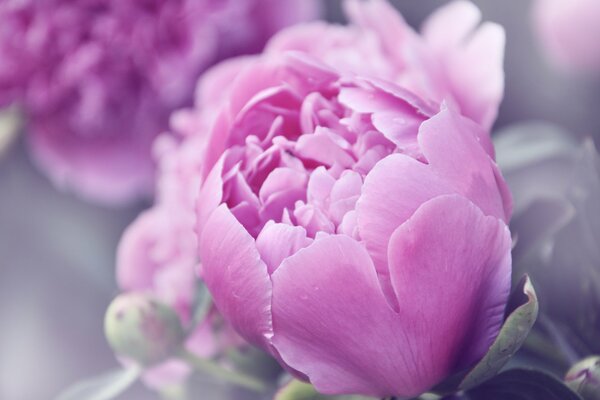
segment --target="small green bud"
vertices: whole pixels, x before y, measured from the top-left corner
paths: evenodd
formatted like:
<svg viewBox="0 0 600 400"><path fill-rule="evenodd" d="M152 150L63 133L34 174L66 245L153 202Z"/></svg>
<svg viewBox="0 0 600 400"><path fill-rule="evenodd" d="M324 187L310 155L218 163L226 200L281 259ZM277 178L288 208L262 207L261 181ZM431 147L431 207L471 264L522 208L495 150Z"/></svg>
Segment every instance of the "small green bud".
<svg viewBox="0 0 600 400"><path fill-rule="evenodd" d="M170 357L183 343L185 339L185 333L178 315L171 307L148 295L137 293L125 293L115 298L108 308L105 317L105 335L112 349L117 355L134 360L143 365L150 365L158 363Z"/></svg>
<svg viewBox="0 0 600 400"><path fill-rule="evenodd" d="M573 365L566 375L565 380L566 384L574 391L581 395L586 400L600 400L600 356L590 356Z"/></svg>

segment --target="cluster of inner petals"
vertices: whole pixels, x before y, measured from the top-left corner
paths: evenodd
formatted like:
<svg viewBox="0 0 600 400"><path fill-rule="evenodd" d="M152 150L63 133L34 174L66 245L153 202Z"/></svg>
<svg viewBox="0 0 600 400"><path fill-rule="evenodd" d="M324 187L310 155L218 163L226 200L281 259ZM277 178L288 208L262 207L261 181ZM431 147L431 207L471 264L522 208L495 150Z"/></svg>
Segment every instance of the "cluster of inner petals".
<svg viewBox="0 0 600 400"><path fill-rule="evenodd" d="M347 235L359 239L355 209L365 177L377 162L393 152L403 152L420 159L416 144L417 128L411 131L408 120L414 119L413 108L403 114L404 103L394 117L396 124L406 124L410 133L404 140L404 145L400 147L374 125L375 112L365 112L360 103L372 101L377 109L377 103L394 103L400 100L367 83L358 84L340 79L320 89L301 94L287 84L262 90L250 100L230 129L230 145L224 155L223 182L223 201L251 235L256 238L269 221L303 227L308 237L316 237L318 233Z"/></svg>

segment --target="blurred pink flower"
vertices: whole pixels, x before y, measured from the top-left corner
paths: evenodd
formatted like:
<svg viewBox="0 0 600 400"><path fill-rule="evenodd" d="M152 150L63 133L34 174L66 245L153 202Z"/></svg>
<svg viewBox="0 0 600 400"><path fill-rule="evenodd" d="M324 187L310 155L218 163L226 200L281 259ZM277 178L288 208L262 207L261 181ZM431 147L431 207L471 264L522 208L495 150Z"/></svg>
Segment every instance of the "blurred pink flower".
<svg viewBox="0 0 600 400"><path fill-rule="evenodd" d="M418 69L407 61L406 74L381 75L372 70L365 52L378 49L377 42L366 45L357 38L348 41L342 28L318 24L286 30L274 38L263 57L245 59L217 108L203 160L202 181L197 204L199 255L202 262L201 274L221 313L245 339L269 352L294 375L310 380L320 392L331 394L353 393L377 396L415 396L482 357L499 331L510 286L510 234L506 225L513 202L495 161L487 130L457 112L473 110L452 96L457 93L469 100L469 85L435 96L426 90L442 86L417 84L430 78L426 69ZM386 32L394 27L419 41L384 2L349 3L351 7L365 7L355 13L374 22ZM461 1L437 13L431 21L447 23L448 13L473 9ZM451 46L438 45L450 53L443 59L452 59ZM230 64L222 70L228 81L231 76ZM320 28L311 40L302 34ZM454 44L456 37L449 32L444 37ZM443 29L430 21L429 29ZM220 66L210 70L218 78ZM441 65L431 60L434 72ZM489 126L489 117L478 121ZM333 51L314 51L320 46Z"/></svg>
<svg viewBox="0 0 600 400"><path fill-rule="evenodd" d="M535 28L547 54L555 64L564 69L576 72L600 71L600 47L596 39L600 36L600 3L596 0L535 0L533 6L533 16Z"/></svg>
<svg viewBox="0 0 600 400"><path fill-rule="evenodd" d="M214 107L223 99L234 73L251 58L238 57L221 63L218 69L207 71L197 84L196 103L204 112L200 113L195 110L180 110L174 113L171 119L172 134L165 134L158 137L154 147L155 157L158 161L155 205L143 213L127 228L120 242L117 258L117 279L120 287L126 291L150 291L175 308L186 321L189 317L196 290L197 242L195 231L195 204L201 181L201 175L204 162L202 155L205 151L207 135L202 134L209 130L214 118Z"/></svg>
<svg viewBox="0 0 600 400"><path fill-rule="evenodd" d="M259 51L270 35L286 25L315 17L318 13L316 1L234 0L138 0L134 1L100 0L8 0L0 2L0 105L18 101L29 118L28 139L35 160L58 186L67 187L90 199L106 203L122 203L152 192L154 167L151 155L152 142L157 135L167 129L169 115L173 110L190 104L193 88L200 72L218 60L235 55Z"/></svg>
<svg viewBox="0 0 600 400"><path fill-rule="evenodd" d="M243 342L228 325L222 324L222 318L213 308L203 321L193 321L194 304L197 299L199 282L197 276L198 259L195 229L195 203L201 180L202 156L205 149L206 135L201 134L209 129L213 119L212 107L216 106L223 97L232 78L231 74L238 70L238 64L246 64L246 58L238 57L221 63L217 75L209 69L197 83L196 104L206 112L200 113L193 109L176 111L171 117L172 134L159 135L154 145L155 157L158 161L155 205L141 214L126 230L120 242L117 257L117 278L120 288L126 292L140 292L151 293L174 308L180 315L183 325L191 329L192 333L186 345L187 349L198 356L211 358L231 346L240 346ZM170 360L145 372L145 381L151 387L158 388L179 382L188 376L190 369L186 364L178 360Z"/></svg>
<svg viewBox="0 0 600 400"><path fill-rule="evenodd" d="M163 206L152 209L140 215L126 231L120 243L117 261L118 266L117 273L120 288L126 292L135 292L152 294L172 307L178 312L182 324L190 333L186 341L185 347L196 356L210 358L218 355L228 348L240 346L243 342L235 332L225 323L212 305L202 320L195 320L194 312L197 307L199 283L196 277L196 239L192 228L194 217L173 207ZM187 377L192 370L182 361L174 358L149 368L144 375L144 380L149 387L158 388L179 383Z"/></svg>

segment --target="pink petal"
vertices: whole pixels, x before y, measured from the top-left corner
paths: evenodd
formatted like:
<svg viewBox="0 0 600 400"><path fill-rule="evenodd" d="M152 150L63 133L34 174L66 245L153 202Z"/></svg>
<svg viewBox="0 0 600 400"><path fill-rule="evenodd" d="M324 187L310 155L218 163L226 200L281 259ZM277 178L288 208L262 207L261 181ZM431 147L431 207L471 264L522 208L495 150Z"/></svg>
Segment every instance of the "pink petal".
<svg viewBox="0 0 600 400"><path fill-rule="evenodd" d="M407 103L410 105L422 115L428 117L435 115L439 106L435 103L418 95L396 83L386 80L372 77L367 79L368 78L357 77L356 81L364 85L372 87Z"/></svg>
<svg viewBox="0 0 600 400"><path fill-rule="evenodd" d="M259 197L261 202L265 203L269 202L270 197L280 192L284 192L292 190L296 188L306 188L307 175L305 172L286 167L281 167L273 169L263 183L259 191Z"/></svg>
<svg viewBox="0 0 600 400"><path fill-rule="evenodd" d="M399 395L406 393L403 362L394 345L404 340L398 334L399 322L395 313L389 307L383 295L372 263L367 253L359 243L344 235L323 237L285 260L272 276L273 286L273 316L274 332L273 343L284 361L291 367L305 374L321 393L348 393L385 396L393 393Z"/></svg>
<svg viewBox="0 0 600 400"><path fill-rule="evenodd" d="M420 124L429 116L435 114L429 105L419 99L411 92L391 83L382 81L361 79L359 81L363 87L345 87L341 89L338 97L341 103L359 113L370 113L373 125L388 139L399 147L404 148L414 145L416 133Z"/></svg>
<svg viewBox="0 0 600 400"><path fill-rule="evenodd" d="M502 198L503 207L506 215L506 220L508 221L512 215L513 209L513 201L512 194L508 185L502 174L498 165L494 163L493 166L494 176L499 190Z"/></svg>
<svg viewBox="0 0 600 400"><path fill-rule="evenodd" d="M360 240L358 232L356 212L355 210L349 212L345 214L342 220L337 229L337 233L344 234L357 240Z"/></svg>
<svg viewBox="0 0 600 400"><path fill-rule="evenodd" d="M489 129L495 120L498 108L503 96L504 84L503 64L505 40L504 30L497 24L486 22L477 27L482 15L472 2L460 0L451 3L432 14L424 24L423 34L428 44L441 62L442 68L442 78L449 93L457 102L463 115L465 115Z"/></svg>
<svg viewBox="0 0 600 400"><path fill-rule="evenodd" d="M465 40L472 34L481 20L481 13L475 4L469 1L462 0L458 0L449 3L443 7L440 8L430 15L423 24L422 33L428 42L435 50L442 51L446 51L449 45L452 50L452 46L457 47L462 45Z"/></svg>
<svg viewBox="0 0 600 400"><path fill-rule="evenodd" d="M242 108L236 115L230 131L229 140L228 144L244 144L247 136L254 135L264 140L266 134L271 131L271 128L277 118L283 119L282 123L285 134L291 136L300 134L300 128L298 124L298 115L301 105L301 100L293 90L280 82L276 86L265 88L255 94Z"/></svg>
<svg viewBox="0 0 600 400"><path fill-rule="evenodd" d="M268 347L267 337L271 334L271 284L265 263L261 259L253 238L235 218L228 209L226 205L221 205L213 211L207 221L199 243L203 272L203 278L213 297L217 307L241 335L251 343L259 346Z"/></svg>
<svg viewBox="0 0 600 400"><path fill-rule="evenodd" d="M437 175L449 182L455 187L457 192L463 195L472 201L483 210L486 215L493 215L505 221L509 219L510 211L505 209L502 193L497 184L495 167L494 163L479 141L481 128L469 120L448 109L446 109L422 124L418 136L420 146L424 155Z"/></svg>
<svg viewBox="0 0 600 400"><path fill-rule="evenodd" d="M284 259L294 254L300 249L309 245L313 241L307 235L306 230L302 227L270 222L272 223L267 223L256 239L256 246L263 260L267 266L269 274L272 274L280 265Z"/></svg>
<svg viewBox="0 0 600 400"><path fill-rule="evenodd" d="M371 117L373 125L380 132L388 139L401 149L410 149L415 147L415 132L417 132L419 127L424 120L424 118L413 113L400 113L394 109L389 111L375 112Z"/></svg>
<svg viewBox="0 0 600 400"><path fill-rule="evenodd" d="M412 397L430 388L460 367L480 356L496 335L501 322L510 283L510 237L506 226L496 218L486 217L466 199L454 196L433 199L421 207L409 221L394 233L390 254L394 269L394 285L401 306L398 313L389 307L368 254L360 244L344 235L323 237L285 260L273 275L273 344L288 365L306 375L319 391L328 394L355 393L382 397L388 395Z"/></svg>
<svg viewBox="0 0 600 400"><path fill-rule="evenodd" d="M491 128L497 116L498 108L503 97L504 85L503 63L504 59L505 33L501 26L495 23L485 22L477 31L472 38L466 45L463 52L460 56L456 55L448 67L457 99L461 107L461 112L487 129Z"/></svg>
<svg viewBox="0 0 600 400"><path fill-rule="evenodd" d="M303 226L309 235L314 237L316 235L320 232L331 233L335 232L335 226L328 216L323 213L321 209L310 204L306 204L298 203L293 212L293 216L296 218L297 224Z"/></svg>
<svg viewBox="0 0 600 400"><path fill-rule="evenodd" d="M294 151L297 156L303 159L313 160L325 165L330 166L336 163L345 168L350 168L355 161L349 153L345 151L333 141L330 137L322 133L321 134L307 135L300 136L296 144Z"/></svg>
<svg viewBox="0 0 600 400"><path fill-rule="evenodd" d="M342 87L338 96L339 102L354 111L360 113L371 113L383 110L392 110L399 109L408 112L414 109L412 105L399 96L393 96L387 93L368 88L356 87Z"/></svg>
<svg viewBox="0 0 600 400"><path fill-rule="evenodd" d="M408 156L400 154L393 154L380 161L365 178L362 194L357 203L356 208L360 236L364 240L378 272L387 275L387 251L389 238L396 229L400 225L410 217L423 202L440 195L455 192L450 182L446 181L433 173L429 165L420 162Z"/></svg>
<svg viewBox="0 0 600 400"><path fill-rule="evenodd" d="M381 44L384 50L393 61L399 70L403 69L405 56L404 49L416 38L416 34L412 29L404 20L401 15L388 1L380 0L365 1L357 0L350 0L344 3L346 13L352 22L364 29L374 31L381 40Z"/></svg>
<svg viewBox="0 0 600 400"><path fill-rule="evenodd" d="M322 166L318 166L310 175L306 191L307 193L307 199L309 203L320 207L325 208L329 199L332 189L336 182L329 172Z"/></svg>
<svg viewBox="0 0 600 400"><path fill-rule="evenodd" d="M424 202L436 196L444 194L458 193L470 199L488 215L492 215L507 221L510 215L511 203L510 194L494 163L479 142L481 127L447 109L421 124L418 136L420 147L429 164L424 164L404 155L397 154L391 155L378 162L365 179L363 190L356 207L360 235L364 240L378 271L383 274L387 274L387 251L388 241L394 230L410 217L415 210Z"/></svg>
<svg viewBox="0 0 600 400"><path fill-rule="evenodd" d="M341 200L360 195L362 188L363 182L361 176L357 173L353 171L348 170L343 172L340 178L336 181L331 189L330 198L331 196L331 202L335 202Z"/></svg>
<svg viewBox="0 0 600 400"><path fill-rule="evenodd" d="M485 216L480 209L467 199L458 195L448 195L435 198L423 204L408 221L398 228L391 237L388 251L391 281L397 295L404 332L410 339L413 355L418 360L427 360L418 374L429 376L430 385L444 378L448 373L469 365L481 358L495 339L503 320L504 309L510 289L511 263L511 239L509 230L501 220L491 216Z"/></svg>

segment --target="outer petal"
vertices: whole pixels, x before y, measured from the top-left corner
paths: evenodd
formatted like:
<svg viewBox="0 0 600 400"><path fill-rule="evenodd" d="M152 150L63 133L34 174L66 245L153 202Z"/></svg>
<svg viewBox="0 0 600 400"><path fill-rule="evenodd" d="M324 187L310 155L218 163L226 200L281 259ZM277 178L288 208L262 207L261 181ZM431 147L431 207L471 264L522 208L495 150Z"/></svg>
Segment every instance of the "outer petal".
<svg viewBox="0 0 600 400"><path fill-rule="evenodd" d="M423 36L440 62L442 85L457 102L463 114L483 125L489 129L495 120L504 89L503 63L505 39L504 29L496 24L487 22L476 28L482 15L475 5L469 1L459 0L441 8L429 17L423 28ZM443 96L437 100L445 100Z"/></svg>
<svg viewBox="0 0 600 400"><path fill-rule="evenodd" d="M208 219L199 242L203 271L203 278L213 297L217 307L239 333L252 344L267 347L267 339L271 334L272 329L271 320L271 284L265 263L261 259L253 238L235 218L224 204L215 209Z"/></svg>
<svg viewBox="0 0 600 400"><path fill-rule="evenodd" d="M321 393L358 393L378 396L408 393L401 389L411 379L407 377L407 366L394 350L402 347L403 338L398 333L400 326L397 316L389 306L381 291L374 267L367 253L359 243L344 235L333 235L319 239L285 260L272 276L273 286L273 314L274 332L273 343L284 361L291 367L305 374ZM409 394L418 394L414 389Z"/></svg>
<svg viewBox="0 0 600 400"><path fill-rule="evenodd" d="M455 190L449 182L434 174L431 167L408 156L400 154L393 154L380 161L367 176L363 185L362 194L357 203L356 210L360 235L365 242L379 273L387 275L387 251L389 239L395 229L408 219L422 203L434 197L444 194L453 193Z"/></svg>
<svg viewBox="0 0 600 400"><path fill-rule="evenodd" d="M391 4L383 0L374 0L368 1L350 0L344 3L346 13L355 24L365 29L375 31L379 39L384 50L394 62L396 67L400 70L404 67L404 50L415 39L416 35L410 26L405 22L400 13L395 10Z"/></svg>
<svg viewBox="0 0 600 400"><path fill-rule="evenodd" d="M424 23L422 31L428 42L431 46L437 50L441 50L448 46L461 46L466 38L470 36L476 28L481 19L481 13L477 6L470 1L462 0L456 0L437 10L428 17Z"/></svg>
<svg viewBox="0 0 600 400"><path fill-rule="evenodd" d="M498 187L494 163L481 144L482 129L477 125L447 108L422 124L418 136L420 146L423 153L436 174L452 183L459 193L470 199L488 215L493 215L506 221L510 218L510 208L504 208L510 205L510 199L505 200L506 194L503 189Z"/></svg>
<svg viewBox="0 0 600 400"><path fill-rule="evenodd" d="M487 214L493 215L506 221L510 218L512 202L505 183L493 161L482 145L482 128L447 108L422 124L419 130L418 140L422 151L429 164L422 163L404 155L393 154L380 161L367 176L356 208L360 235L364 240L378 271L383 274L387 274L387 248L389 239L394 230L411 216L414 211L425 201L442 194L458 193L470 199Z"/></svg>
<svg viewBox="0 0 600 400"><path fill-rule="evenodd" d="M417 360L428 360L420 371L423 377L442 379L447 373L475 362L483 356L497 335L503 319L504 309L510 289L511 261L511 238L507 226L499 219L485 215L472 203L459 195L446 195L425 202L408 221L397 229L391 237L388 251L391 280L400 305L400 315L404 323L405 334L409 337Z"/></svg>
<svg viewBox="0 0 600 400"><path fill-rule="evenodd" d="M400 310L397 314L389 306L381 290L372 262L360 244L343 235L324 237L285 260L273 276L273 303L274 345L288 365L307 375L318 390L324 393L358 393L375 396L393 395L410 397L422 393L443 379L457 367L471 361L494 337L499 327L510 283L510 236L504 224L495 218L485 216L465 198L452 196L436 198L427 203L401 228L396 231L390 251L394 265L394 282L400 302ZM470 347L476 335L484 335Z"/></svg>

